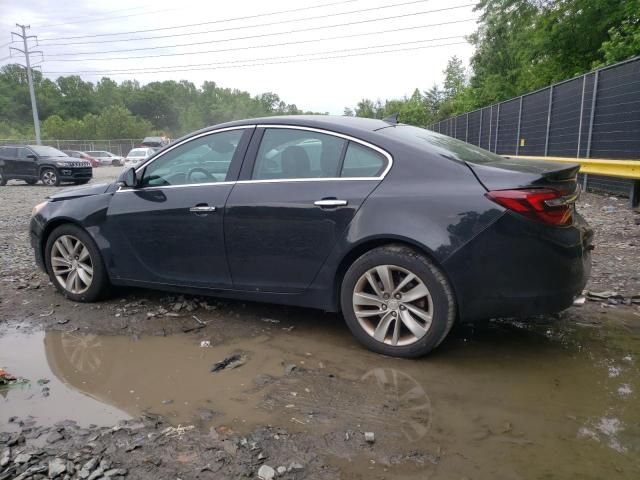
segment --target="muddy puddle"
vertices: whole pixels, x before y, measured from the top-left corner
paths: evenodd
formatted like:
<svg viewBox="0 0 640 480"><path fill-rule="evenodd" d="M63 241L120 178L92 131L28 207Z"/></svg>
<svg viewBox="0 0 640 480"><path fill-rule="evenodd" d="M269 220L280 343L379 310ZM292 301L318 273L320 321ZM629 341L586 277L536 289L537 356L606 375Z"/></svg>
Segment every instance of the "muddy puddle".
<svg viewBox="0 0 640 480"><path fill-rule="evenodd" d="M604 326L564 321L533 326L521 323L495 323L459 331L435 354L422 360L400 360L372 354L356 344L340 322L307 323L291 331L275 327L267 334L206 347L206 330L197 337L189 335L130 337L48 331L25 334L9 331L0 337L0 366L31 381L0 392L0 430L9 428L8 417L32 415L45 425L63 419L106 425L146 412L159 413L175 425L227 428L243 433L264 425L280 426L294 432L304 432L317 438L318 452L352 478L431 478L640 478L640 333L635 319L620 318L619 325ZM238 367L213 373L212 365L237 353L242 360ZM366 431L375 432L375 444L352 448L349 441ZM403 470L389 474L401 462Z"/></svg>

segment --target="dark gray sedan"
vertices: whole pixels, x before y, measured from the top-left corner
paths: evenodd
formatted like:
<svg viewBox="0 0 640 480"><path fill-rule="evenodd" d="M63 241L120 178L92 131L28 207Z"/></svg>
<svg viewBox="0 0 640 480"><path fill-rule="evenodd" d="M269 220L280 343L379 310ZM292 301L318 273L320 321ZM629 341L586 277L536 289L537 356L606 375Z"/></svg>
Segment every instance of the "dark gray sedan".
<svg viewBox="0 0 640 480"><path fill-rule="evenodd" d="M426 354L442 342L456 321L465 322L500 316L523 316L567 309L585 285L590 270L591 231L575 210L577 165L509 160L452 138L392 121L330 116L290 116L238 121L206 128L178 140L143 163L124 172L118 182L66 191L35 207L30 231L37 261L61 293L76 301L94 301L107 293L110 285L125 285L311 307L342 313L353 334L371 350L391 355L413 357Z"/></svg>

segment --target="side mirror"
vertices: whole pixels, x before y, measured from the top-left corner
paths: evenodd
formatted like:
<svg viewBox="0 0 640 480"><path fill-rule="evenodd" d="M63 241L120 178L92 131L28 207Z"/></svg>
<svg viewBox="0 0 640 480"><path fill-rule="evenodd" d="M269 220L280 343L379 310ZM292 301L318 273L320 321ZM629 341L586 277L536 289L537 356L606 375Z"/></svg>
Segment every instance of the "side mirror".
<svg viewBox="0 0 640 480"><path fill-rule="evenodd" d="M28 153L27 158L35 160L37 160L37 156L34 154L29 154Z"/></svg>
<svg viewBox="0 0 640 480"><path fill-rule="evenodd" d="M139 184L139 179L137 178L136 171L134 167L130 167L130 168L122 172L118 178L118 182L127 187L136 188Z"/></svg>

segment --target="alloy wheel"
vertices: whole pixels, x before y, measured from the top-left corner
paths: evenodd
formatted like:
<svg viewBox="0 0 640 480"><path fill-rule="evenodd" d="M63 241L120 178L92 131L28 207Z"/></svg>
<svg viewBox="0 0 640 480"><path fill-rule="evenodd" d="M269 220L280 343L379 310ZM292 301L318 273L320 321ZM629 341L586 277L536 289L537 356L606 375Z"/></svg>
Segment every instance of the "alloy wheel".
<svg viewBox="0 0 640 480"><path fill-rule="evenodd" d="M50 257L52 270L56 279L63 288L67 291L74 294L81 294L88 290L92 283L93 279L93 263L88 248L80 240L73 236L69 235L62 235L53 244Z"/></svg>
<svg viewBox="0 0 640 480"><path fill-rule="evenodd" d="M353 295L353 307L355 315L360 325L370 336L383 343L393 346L404 346L413 344L426 335L432 325L433 303L431 295L426 285L417 275L406 269L395 265L380 265L366 271L358 280L355 285Z"/></svg>
<svg viewBox="0 0 640 480"><path fill-rule="evenodd" d="M50 170L46 170L42 175L42 180L45 185L51 186L55 185L57 179L56 176L55 172L54 172Z"/></svg>

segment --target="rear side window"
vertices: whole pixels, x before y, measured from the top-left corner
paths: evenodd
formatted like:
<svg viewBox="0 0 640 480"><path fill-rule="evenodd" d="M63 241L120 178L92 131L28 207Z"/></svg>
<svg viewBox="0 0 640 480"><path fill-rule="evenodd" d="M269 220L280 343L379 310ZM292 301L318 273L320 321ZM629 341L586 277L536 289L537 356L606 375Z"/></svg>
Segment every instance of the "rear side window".
<svg viewBox="0 0 640 480"><path fill-rule="evenodd" d="M17 148L13 147L4 147L0 152L1 155L7 158L17 158Z"/></svg>
<svg viewBox="0 0 640 480"><path fill-rule="evenodd" d="M341 173L341 177L376 177L380 175L384 169L386 162L385 158L379 153L369 148L350 141L347 149Z"/></svg>
<svg viewBox="0 0 640 480"><path fill-rule="evenodd" d="M271 128L265 130L255 162L252 178L260 180L277 179L323 178L330 178L337 177L340 161L346 140L335 136L307 130Z"/></svg>

